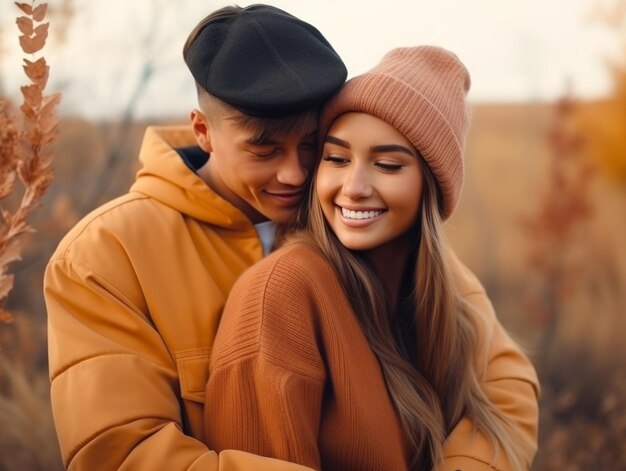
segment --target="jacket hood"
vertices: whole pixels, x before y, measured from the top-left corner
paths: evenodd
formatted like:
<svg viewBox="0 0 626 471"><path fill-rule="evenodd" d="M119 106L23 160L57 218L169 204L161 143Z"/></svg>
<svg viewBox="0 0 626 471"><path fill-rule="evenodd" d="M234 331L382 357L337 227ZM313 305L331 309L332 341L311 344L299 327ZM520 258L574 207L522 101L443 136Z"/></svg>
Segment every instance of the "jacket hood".
<svg viewBox="0 0 626 471"><path fill-rule="evenodd" d="M196 141L190 126L171 126L163 127L151 126L146 129L139 156L142 167L137 174L135 182L129 190L147 195L178 211L195 219L220 227L237 230L251 227L252 223L241 211L215 193L198 175L191 171L177 152L176 148L196 145Z"/></svg>

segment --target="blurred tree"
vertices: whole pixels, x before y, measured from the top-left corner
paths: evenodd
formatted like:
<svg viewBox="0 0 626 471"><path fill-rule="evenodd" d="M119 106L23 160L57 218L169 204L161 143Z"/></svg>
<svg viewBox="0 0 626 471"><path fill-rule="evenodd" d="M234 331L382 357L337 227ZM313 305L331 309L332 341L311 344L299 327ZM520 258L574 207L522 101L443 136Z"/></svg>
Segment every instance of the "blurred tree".
<svg viewBox="0 0 626 471"><path fill-rule="evenodd" d="M171 21L180 7L164 0L153 0L151 8L130 9L127 14L130 19L137 15L136 25L142 24L133 33L139 48L137 56L141 58L132 88L118 119L113 122L105 122L101 124L102 135L106 140L104 157L97 172L105 178L96 178L86 187L87 191L81 199L79 213L84 214L106 200L110 199L110 191L113 187L113 183L119 181L120 168L126 171L121 181L129 181L131 176L128 171L129 165L134 166L136 159L128 159L128 148L134 135L132 125L136 120L137 109L154 76L158 71L167 66L162 57L162 52L169 38L162 36L163 23Z"/></svg>
<svg viewBox="0 0 626 471"><path fill-rule="evenodd" d="M589 190L595 168L582 151L584 140L574 121L578 105L568 94L556 104L554 121L547 133L548 145L551 151L546 184L543 189L539 206L533 214L523 218L522 222L529 239L528 264L535 276L534 290L528 298L530 316L542 330L537 352L538 364L544 364L551 353L563 312L564 301L575 291L580 277L582 260L577 256L575 248L579 242L580 226L589 220L592 213Z"/></svg>
<svg viewBox="0 0 626 471"><path fill-rule="evenodd" d="M62 44L66 42L68 35L69 26L76 13L75 0L60 0L49 6L48 16L55 25L55 33L59 43Z"/></svg>
<svg viewBox="0 0 626 471"><path fill-rule="evenodd" d="M626 0L618 0L610 5L599 5L595 13L595 17L614 31L617 35L620 47L620 54L617 58L609 59L609 65L613 81L613 88L612 93L608 100L581 107L580 114L581 132L585 135L589 152L613 180L626 187Z"/></svg>

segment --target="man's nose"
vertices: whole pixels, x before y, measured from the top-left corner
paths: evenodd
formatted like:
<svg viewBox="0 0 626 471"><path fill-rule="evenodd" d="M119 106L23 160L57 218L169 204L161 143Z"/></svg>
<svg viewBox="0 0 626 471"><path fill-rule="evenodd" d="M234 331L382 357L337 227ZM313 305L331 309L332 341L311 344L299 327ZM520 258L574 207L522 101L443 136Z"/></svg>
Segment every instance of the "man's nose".
<svg viewBox="0 0 626 471"><path fill-rule="evenodd" d="M293 186L301 186L305 184L309 174L308 162L307 159L302 159L297 148L289 150L282 161L281 166L277 174L278 181L283 184Z"/></svg>

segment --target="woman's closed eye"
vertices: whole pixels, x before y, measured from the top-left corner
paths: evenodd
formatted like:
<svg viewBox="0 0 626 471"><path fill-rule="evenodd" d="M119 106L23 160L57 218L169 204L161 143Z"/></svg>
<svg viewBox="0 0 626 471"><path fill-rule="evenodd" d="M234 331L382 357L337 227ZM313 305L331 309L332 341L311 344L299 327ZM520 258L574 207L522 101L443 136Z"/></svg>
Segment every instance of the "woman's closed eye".
<svg viewBox="0 0 626 471"><path fill-rule="evenodd" d="M387 162L376 162L375 166L386 172L396 172L401 170L404 166L403 164Z"/></svg>
<svg viewBox="0 0 626 471"><path fill-rule="evenodd" d="M347 164L350 161L344 157L337 155L328 154L322 156L322 160L330 163L330 164L338 166Z"/></svg>

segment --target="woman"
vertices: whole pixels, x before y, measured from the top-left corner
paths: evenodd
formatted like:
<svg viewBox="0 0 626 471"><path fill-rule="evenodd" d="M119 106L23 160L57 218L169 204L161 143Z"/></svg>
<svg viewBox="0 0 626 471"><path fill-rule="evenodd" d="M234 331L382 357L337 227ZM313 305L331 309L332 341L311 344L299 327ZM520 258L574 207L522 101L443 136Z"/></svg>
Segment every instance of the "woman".
<svg viewBox="0 0 626 471"><path fill-rule="evenodd" d="M393 49L374 69L349 81L323 112L321 128L326 137L309 204L300 220L304 227L280 249L245 273L231 293L213 349L206 399L207 442L215 449L236 448L325 470L449 470L528 469L536 449L538 385L533 367L500 326L482 286L446 245L440 223L451 215L458 201L463 179L463 147L469 119L465 98L471 79L455 55L436 47Z"/></svg>

